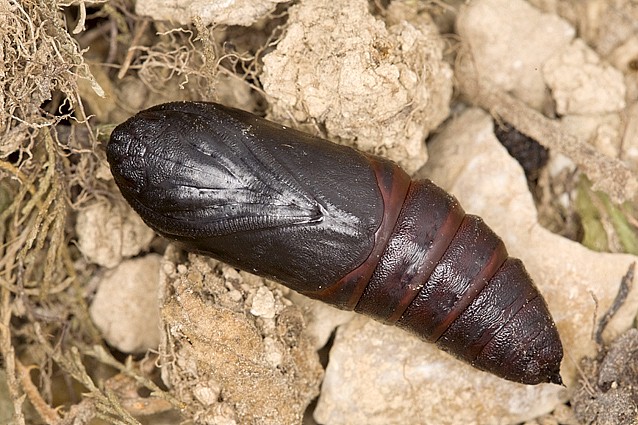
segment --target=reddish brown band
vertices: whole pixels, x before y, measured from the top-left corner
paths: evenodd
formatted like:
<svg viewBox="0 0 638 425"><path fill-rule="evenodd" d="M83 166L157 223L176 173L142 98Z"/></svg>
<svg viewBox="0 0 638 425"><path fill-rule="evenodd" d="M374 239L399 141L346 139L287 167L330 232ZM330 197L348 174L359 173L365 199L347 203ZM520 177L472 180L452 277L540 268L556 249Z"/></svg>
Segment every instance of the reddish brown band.
<svg viewBox="0 0 638 425"><path fill-rule="evenodd" d="M478 274L474 276L466 291L462 296L450 310L444 320L439 323L433 331L431 338L432 341L438 341L441 336L449 327L468 307L488 284L492 278L498 271L508 257L508 254L505 246L499 238L497 243L483 267ZM466 219L470 219L475 216L466 216Z"/></svg>
<svg viewBox="0 0 638 425"><path fill-rule="evenodd" d="M399 320L421 291L455 237L465 214L458 201L428 180L419 180L411 183L396 224L379 262L354 311L369 315L385 323L393 323Z"/></svg>
<svg viewBox="0 0 638 425"><path fill-rule="evenodd" d="M423 262L423 267L404 289L404 293L395 307L393 312L386 320L387 323L392 324L396 323L416 297L445 253L458 230L465 216L464 211L456 199L452 198L454 202L450 202L447 217L432 240L429 248ZM432 184L428 180L418 184ZM423 223L423 225L429 225L432 223Z"/></svg>
<svg viewBox="0 0 638 425"><path fill-rule="evenodd" d="M382 221L375 234L374 246L370 254L364 262L334 284L322 291L310 294L310 296L335 305L341 309L352 310L356 306L370 279L392 234L411 182L410 176L392 162L373 156L369 156L370 165L374 171L384 204L384 213Z"/></svg>

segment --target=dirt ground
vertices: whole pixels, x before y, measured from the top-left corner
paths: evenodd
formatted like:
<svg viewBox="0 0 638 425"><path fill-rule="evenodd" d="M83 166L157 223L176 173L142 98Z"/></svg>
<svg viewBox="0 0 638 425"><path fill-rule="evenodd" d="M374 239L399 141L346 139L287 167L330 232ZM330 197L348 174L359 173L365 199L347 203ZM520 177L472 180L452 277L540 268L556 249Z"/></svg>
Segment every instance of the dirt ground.
<svg viewBox="0 0 638 425"><path fill-rule="evenodd" d="M230 424L464 423L489 424L629 424L638 421L637 333L634 322L638 306L630 265L638 259L638 5L631 0L299 1L254 0L169 2L0 0L2 43L0 51L0 251L0 424L177 423ZM424 371L419 354L431 348L375 323L309 301L287 288L207 258L184 252L153 233L124 201L112 178L105 150L112 128L144 108L174 100L216 101L390 159L415 176L423 171L457 196L468 211L479 213L503 236L511 253L522 259L547 300L567 350L562 369L566 388L520 386L488 376L433 350L431 370ZM465 140L469 127L502 143L493 148L507 165L478 165L484 149L443 143L445 138ZM480 174L461 184L454 179L478 168L482 174L494 171L496 190ZM498 173L511 166L515 175Z"/></svg>

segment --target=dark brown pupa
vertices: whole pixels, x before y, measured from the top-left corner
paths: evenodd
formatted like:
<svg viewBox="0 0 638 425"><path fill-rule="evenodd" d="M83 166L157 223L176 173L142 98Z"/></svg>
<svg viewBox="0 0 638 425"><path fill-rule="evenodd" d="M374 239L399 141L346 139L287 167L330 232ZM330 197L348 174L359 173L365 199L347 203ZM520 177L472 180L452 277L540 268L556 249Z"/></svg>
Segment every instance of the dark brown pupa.
<svg viewBox="0 0 638 425"><path fill-rule="evenodd" d="M428 180L413 180L393 162L293 130L242 111L213 103L183 102L160 105L141 112L113 130L106 153L116 182L125 198L152 229L195 252L206 254L242 269L280 282L305 295L404 328L474 366L509 380L527 384L561 383L559 371L563 352L559 335L545 303L520 260L509 258L501 239L477 216L466 215L456 199Z"/></svg>

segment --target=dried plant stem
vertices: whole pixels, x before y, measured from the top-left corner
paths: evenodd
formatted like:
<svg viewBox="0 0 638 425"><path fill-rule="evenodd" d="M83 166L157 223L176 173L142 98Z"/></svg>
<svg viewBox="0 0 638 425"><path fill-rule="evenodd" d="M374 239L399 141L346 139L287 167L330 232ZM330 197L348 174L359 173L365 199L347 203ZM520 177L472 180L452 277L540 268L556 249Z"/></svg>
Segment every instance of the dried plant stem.
<svg viewBox="0 0 638 425"><path fill-rule="evenodd" d="M632 262L629 267L627 272L621 280L618 292L612 304L607 312L602 317L598 323L595 335L595 341L599 346L603 346L603 339L602 335L610 321L618 311L624 304L632 288L636 264L636 262Z"/></svg>
<svg viewBox="0 0 638 425"><path fill-rule="evenodd" d="M0 353L4 363L4 369L6 372L6 379L10 398L12 399L14 414L13 412L12 423L18 425L25 425L25 419L22 408L25 397L19 387L18 380L16 374L16 362L15 351L11 341L11 334L10 321L12 314L10 305L11 293L4 285L0 287Z"/></svg>
<svg viewBox="0 0 638 425"><path fill-rule="evenodd" d="M30 368L26 367L17 359L16 359L15 363L21 385L27 397L44 422L48 424L56 424L60 419L60 417L55 409L52 408L42 397L36 386L32 383L30 375Z"/></svg>
<svg viewBox="0 0 638 425"><path fill-rule="evenodd" d="M464 55L457 64L457 75L460 89L472 102L488 111L494 116L506 121L521 132L534 139L547 148L560 152L572 159L588 177L593 183L593 189L602 191L608 194L614 203L621 203L634 197L638 192L638 177L621 161L604 155L597 151L591 146L578 140L575 136L566 132L558 121L550 119L528 106L523 102L487 82L478 75L468 55Z"/></svg>
<svg viewBox="0 0 638 425"><path fill-rule="evenodd" d="M149 20L143 20L137 29L134 37L131 43L131 47L128 49L127 54L120 70L118 73L118 78L121 79L125 76L129 68L134 56L136 52L136 48L140 41L142 36L145 32L149 24Z"/></svg>
<svg viewBox="0 0 638 425"><path fill-rule="evenodd" d="M151 380L138 371L133 370L130 359L126 364L123 364L117 360L101 346L96 345L91 348L83 347L83 353L100 361L101 363L106 364L118 370L124 375L133 379L138 384L152 391L152 396L163 399L169 402L171 406L178 410L182 410L186 408L185 404L171 394L163 390Z"/></svg>

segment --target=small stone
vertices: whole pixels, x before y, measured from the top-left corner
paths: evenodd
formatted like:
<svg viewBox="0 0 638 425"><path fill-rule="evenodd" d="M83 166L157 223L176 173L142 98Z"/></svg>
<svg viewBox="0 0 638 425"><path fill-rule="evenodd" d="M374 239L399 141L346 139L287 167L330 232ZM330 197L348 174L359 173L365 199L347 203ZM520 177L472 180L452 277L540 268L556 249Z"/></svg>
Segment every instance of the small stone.
<svg viewBox="0 0 638 425"><path fill-rule="evenodd" d="M252 306L250 311L254 316L261 317L268 319L274 318L275 314L275 302L274 297L272 293L269 289L262 285L257 291L253 298Z"/></svg>
<svg viewBox="0 0 638 425"><path fill-rule="evenodd" d="M130 207L126 206L122 203L109 204L104 202L97 202L79 211L75 230L78 236L78 247L88 260L96 264L109 268L114 267L126 258L134 256L147 249L155 234Z"/></svg>
<svg viewBox="0 0 638 425"><path fill-rule="evenodd" d="M562 115L572 115L601 114L621 111L625 106L625 97L626 91L623 74L611 65L602 63L597 53L585 44L583 40L577 39L548 60L543 67L543 75L550 89L556 105L556 111Z"/></svg>
<svg viewBox="0 0 638 425"><path fill-rule="evenodd" d="M209 406L217 403L221 392L221 388L219 384L209 380L206 384L202 383L197 384L193 390L193 394L197 399L198 401L206 406Z"/></svg>
<svg viewBox="0 0 638 425"><path fill-rule="evenodd" d="M160 341L159 306L159 298L158 287L161 256L154 254L150 254L142 258L124 261L114 269L109 271L102 277L96 294L91 304L89 311L91 318L102 332L107 342L124 353L137 353L144 352L149 349L157 349Z"/></svg>

